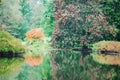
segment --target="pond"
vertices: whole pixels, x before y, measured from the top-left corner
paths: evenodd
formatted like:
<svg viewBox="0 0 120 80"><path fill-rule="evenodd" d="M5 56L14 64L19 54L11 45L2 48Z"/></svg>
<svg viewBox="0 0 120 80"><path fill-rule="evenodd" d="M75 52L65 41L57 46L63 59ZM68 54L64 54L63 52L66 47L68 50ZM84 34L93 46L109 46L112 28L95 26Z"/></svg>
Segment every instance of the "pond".
<svg viewBox="0 0 120 80"><path fill-rule="evenodd" d="M49 73L51 69L49 59L50 61L50 57L47 55L42 56L41 54L40 56L38 55L36 56L25 56L25 58L13 58L7 59L9 58L0 59L0 80L40 80L45 79L43 80L48 80L45 76L49 74L47 73ZM43 59L44 57L44 61Z"/></svg>
<svg viewBox="0 0 120 80"><path fill-rule="evenodd" d="M25 55L24 58L8 58L0 59L0 80L109 80L113 79L114 80L118 80L119 78L119 73L120 67L117 65L111 65L101 64L93 60L93 54L83 55L84 54L80 51L72 50L49 50L47 54L43 53L35 55ZM85 51L88 52L90 51Z"/></svg>

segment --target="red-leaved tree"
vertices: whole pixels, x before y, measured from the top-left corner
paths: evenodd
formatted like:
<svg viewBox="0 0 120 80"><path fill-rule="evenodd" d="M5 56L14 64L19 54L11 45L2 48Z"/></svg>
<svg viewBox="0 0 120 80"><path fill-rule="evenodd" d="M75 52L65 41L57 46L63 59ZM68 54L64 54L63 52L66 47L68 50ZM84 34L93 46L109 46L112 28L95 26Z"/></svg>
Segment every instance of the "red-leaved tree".
<svg viewBox="0 0 120 80"><path fill-rule="evenodd" d="M72 1L66 0L54 0L54 4L55 3L53 8L54 8L55 17L56 19L56 23L54 27L53 42L54 47L57 48L68 48L79 47L85 45L86 45L103 40L110 40L114 39L115 31L113 26L108 26L108 22L107 22L106 18L102 12L99 6L99 0L80 0L70 0Z"/></svg>

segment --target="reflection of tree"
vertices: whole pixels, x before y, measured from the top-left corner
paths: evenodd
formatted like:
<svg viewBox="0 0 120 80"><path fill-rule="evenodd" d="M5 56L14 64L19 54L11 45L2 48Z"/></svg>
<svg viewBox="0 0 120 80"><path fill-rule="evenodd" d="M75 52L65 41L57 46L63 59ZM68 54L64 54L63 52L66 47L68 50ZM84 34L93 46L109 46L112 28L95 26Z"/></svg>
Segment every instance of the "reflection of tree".
<svg viewBox="0 0 120 80"><path fill-rule="evenodd" d="M46 55L42 63L38 65L38 64L33 66L29 65L27 65L27 64L22 67L20 71L20 72L16 78L18 79L16 80L52 80L51 67L49 60L50 62L50 56L48 55Z"/></svg>
<svg viewBox="0 0 120 80"><path fill-rule="evenodd" d="M116 68L115 66L102 65L97 63L93 61L91 56L89 55L88 55L84 57L82 55L80 52L72 51L66 50L68 51L54 51L53 54L54 58L53 63L54 63L53 66L57 66L57 68L55 69L53 69L55 73L53 74L55 74L54 78L58 77L56 78L59 80L109 80L115 77L114 73L115 74L118 74L119 70L118 72L115 72Z"/></svg>

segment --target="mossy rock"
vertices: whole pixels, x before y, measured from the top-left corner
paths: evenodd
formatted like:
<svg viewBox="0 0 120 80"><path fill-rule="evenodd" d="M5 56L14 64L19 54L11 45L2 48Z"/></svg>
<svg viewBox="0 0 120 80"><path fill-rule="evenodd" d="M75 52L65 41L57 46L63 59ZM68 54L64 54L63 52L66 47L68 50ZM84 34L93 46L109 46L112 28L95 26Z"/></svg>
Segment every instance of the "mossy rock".
<svg viewBox="0 0 120 80"><path fill-rule="evenodd" d="M0 31L0 52L3 53L9 52L18 53L25 53L25 49L23 45L22 46L22 42L18 39L9 34L9 33L4 31Z"/></svg>
<svg viewBox="0 0 120 80"><path fill-rule="evenodd" d="M90 55L93 57L93 60L101 64L114 65L120 65L120 54L119 56L120 52L120 42L114 41L101 41L99 42L94 44L93 47L94 52L95 50L99 52L96 52ZM106 53L105 54L100 51L107 51L108 53ZM110 53L108 52L112 52L113 53ZM115 52L117 53L114 53Z"/></svg>

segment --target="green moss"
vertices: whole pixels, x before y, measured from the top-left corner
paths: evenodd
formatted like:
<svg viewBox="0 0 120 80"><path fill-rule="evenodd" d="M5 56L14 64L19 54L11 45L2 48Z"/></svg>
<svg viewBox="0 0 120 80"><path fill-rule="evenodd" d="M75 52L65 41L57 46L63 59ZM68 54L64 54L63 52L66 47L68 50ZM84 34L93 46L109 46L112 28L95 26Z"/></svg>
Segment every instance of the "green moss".
<svg viewBox="0 0 120 80"><path fill-rule="evenodd" d="M0 52L7 52L20 53L24 53L25 51L24 47L19 39L16 38L11 35L7 32L3 31L0 31Z"/></svg>

